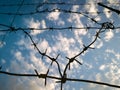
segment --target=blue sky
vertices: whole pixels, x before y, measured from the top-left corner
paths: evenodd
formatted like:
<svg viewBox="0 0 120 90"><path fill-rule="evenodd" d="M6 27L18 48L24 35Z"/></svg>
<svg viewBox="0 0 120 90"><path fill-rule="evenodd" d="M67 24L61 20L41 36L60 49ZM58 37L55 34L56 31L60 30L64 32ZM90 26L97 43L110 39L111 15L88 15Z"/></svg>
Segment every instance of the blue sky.
<svg viewBox="0 0 120 90"><path fill-rule="evenodd" d="M71 65L71 70L67 70L67 74L69 78L85 79L105 82L113 84L120 85L120 72L119 68L120 60L120 55L119 46L120 42L119 29L113 30L107 30L103 33L100 34L101 39L98 38L96 42L91 46L96 49L90 49L76 59L83 63L83 65L80 65L74 61ZM34 68L40 73L46 73L47 70L50 64L51 63L49 59L45 57L41 60L41 56L33 46L31 41L30 41L29 37L25 36L22 30L14 32L0 32L0 65L2 65L2 70L5 71L17 73L34 73L35 75ZM39 49L43 52L47 49L47 55L50 55L52 57L56 57L59 52L60 56L57 59L61 67L61 71L63 71L68 61L65 57L72 57L79 53L83 48L83 44L88 45L95 38L95 34L98 29L89 29L88 31L84 29L75 29L71 30L38 30L30 31L30 35L32 36L34 41L36 42ZM22 27L23 28L39 28L60 27L58 28L67 27L83 27L88 26L95 27L101 27L86 17L80 14L59 12L55 12L45 13L39 13L31 15L16 15L14 21L13 20L14 15L8 15L0 14L0 24L4 24L9 26L11 25L16 28ZM115 27L120 26L119 24L120 16L113 12L107 13L108 9L101 7L96 4L97 2L101 2L105 3L116 9L120 9L119 4L112 4L113 0L74 0L70 0L69 2L60 0L48 0L48 2L58 2L75 3L79 3L84 5L71 5L67 6L63 5L44 5L38 8L38 10L43 10L47 8L52 9L57 8L70 10L78 12L95 12L96 13L87 14L88 15L96 20L101 23L106 22L113 22ZM55 81L50 79L47 80L47 87L44 86L44 81L45 80L31 77L17 77L0 74L0 90L55 90L59 90L60 84L55 83ZM67 82L63 86L63 90L119 90L114 88L92 84L85 83L81 82ZM22 0L0 0L0 7L0 13L16 13L19 6L1 6L1 5L6 4L20 4ZM23 13L35 12L38 4L35 5L27 6L22 5L18 12ZM57 69L57 65L54 63L50 69L49 75L60 76ZM24 0L23 4L26 3L38 3L45 2L42 0ZM6 27L0 26L0 30L9 29ZM98 15L96 12L98 11L105 12ZM114 0L116 3L120 0ZM87 4L90 3L90 5Z"/></svg>

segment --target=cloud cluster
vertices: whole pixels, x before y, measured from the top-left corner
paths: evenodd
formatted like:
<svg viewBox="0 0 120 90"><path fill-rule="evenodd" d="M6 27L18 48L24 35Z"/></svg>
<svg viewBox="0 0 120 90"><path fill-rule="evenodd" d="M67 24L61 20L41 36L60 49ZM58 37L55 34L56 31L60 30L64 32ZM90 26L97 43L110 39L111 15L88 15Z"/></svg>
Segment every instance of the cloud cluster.
<svg viewBox="0 0 120 90"><path fill-rule="evenodd" d="M39 21L40 20L36 20L33 18L29 19L25 19L25 21L27 25L27 27L34 28L38 28L36 29L42 28L46 28L46 24L45 20ZM35 30L31 31L31 35L37 35L43 32L43 30L37 30L33 29Z"/></svg>
<svg viewBox="0 0 120 90"><path fill-rule="evenodd" d="M40 30L34 30L30 32L30 35L35 36L32 40L39 41L36 45L43 53L47 48L47 55L49 55L52 57L57 56L58 52L60 55L57 60L60 64L62 72L63 71L68 60L65 58L66 56L71 58L72 57L80 52L83 48L84 41L87 46L95 37L93 33L83 29L77 30L79 29L75 29L72 31L67 31L66 30L67 34L63 33L66 31L58 31L57 33L53 33L57 31L47 31L46 35L42 33L44 31ZM92 52L88 51L88 53L85 53L79 57L77 57L77 61L78 60L85 63L81 66L80 67L78 63L74 62L71 65L71 70L69 71L68 69L68 76L73 78L94 79L100 81L110 81L108 82L117 84L120 83L119 78L119 72L120 74L119 65L120 61L119 63L120 56L119 52L115 52L114 50L108 49L104 52L106 57L104 58L103 56L97 55L98 54L102 54L96 51L94 54ZM18 47L13 50L11 50L13 56L11 59L10 63L10 67L6 69L8 71L20 73L35 73L34 70L35 68L40 73L46 73L51 62L48 58L44 57L43 61L40 55L34 47L31 42L29 38L29 36L26 40L22 35L17 42L15 42ZM35 78L29 78L27 77L23 78L9 77L5 87L4 87L0 90L53 90L57 89L57 87L54 80L47 79L48 84L45 88L44 84L44 80L43 79ZM25 21L26 27L35 28L47 28L47 24L46 19L53 22L57 22L58 25L68 25L64 22L66 22L76 27L84 27L84 25L82 21L83 17L83 15L77 14L72 14L68 15L65 19L60 16L61 14L60 12L56 10L56 12L52 12L48 14L45 18L40 21L33 18L27 19L25 19ZM103 89L106 90L109 88L103 87L99 87L93 84L88 84L86 88L82 88L79 90L90 89L95 90L95 89L99 90ZM105 36L103 39L108 42L109 41L115 36L113 32L111 30L106 32L105 31ZM100 48L104 46L102 39L98 39L92 46L93 47L100 50ZM85 7L85 10L92 12L97 12L97 6L93 4L95 3L92 1L90 1L91 5L90 6L92 7ZM54 64L50 68L51 73L49 74L53 75L58 76L57 66L58 65ZM101 60L102 61L100 62L95 62L95 58L99 58L99 56L100 56L100 59L110 59L110 61L105 62ZM77 11L81 8L77 5L74 5L71 10L76 11ZM44 38L38 38L37 36L42 35L40 34L44 35ZM1 61L3 64L7 62L3 58ZM67 87L63 87L68 90L71 88L68 84ZM97 13L94 14L90 16L94 16L93 17L97 15ZM109 19L110 15L107 14L106 15ZM4 85L0 81L0 86ZM77 88L78 87L74 88L73 86L73 90ZM97 19L101 20L101 17ZM110 57L112 53L113 57ZM90 25L94 25L93 23ZM50 39L53 38L54 40ZM89 60L92 59L94 60ZM113 77L115 78L110 78Z"/></svg>

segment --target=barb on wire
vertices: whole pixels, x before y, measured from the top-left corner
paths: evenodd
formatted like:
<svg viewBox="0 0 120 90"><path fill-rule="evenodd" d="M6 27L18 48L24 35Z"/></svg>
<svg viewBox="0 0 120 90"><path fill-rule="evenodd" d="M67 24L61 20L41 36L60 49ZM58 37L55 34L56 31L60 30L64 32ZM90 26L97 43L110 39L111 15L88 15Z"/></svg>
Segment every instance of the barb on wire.
<svg viewBox="0 0 120 90"><path fill-rule="evenodd" d="M43 58L46 54L47 53L47 49L46 48L45 52L41 53L42 57L42 60Z"/></svg>
<svg viewBox="0 0 120 90"><path fill-rule="evenodd" d="M51 63L51 67L54 61L55 63L57 59L60 54L59 54L55 57L57 58L53 58L47 55L44 56L48 57L52 62Z"/></svg>
<svg viewBox="0 0 120 90"><path fill-rule="evenodd" d="M13 31L17 31L15 28L15 27L3 24L0 24L0 26L2 26L6 28L9 28L5 30L9 31L12 32ZM4 31L4 30L0 30L0 31Z"/></svg>
<svg viewBox="0 0 120 90"><path fill-rule="evenodd" d="M100 32L98 31L96 31L95 37L98 37L100 39L102 38L99 36ZM102 31L101 30L101 32L102 32Z"/></svg>
<svg viewBox="0 0 120 90"><path fill-rule="evenodd" d="M65 58L69 59L69 64L68 62L69 69L70 71L70 64L74 61L75 61L81 65L83 64L77 60L76 57L77 56L75 56L71 58L67 57ZM66 66L66 68L67 68L67 67Z"/></svg>
<svg viewBox="0 0 120 90"><path fill-rule="evenodd" d="M64 82L65 84L67 80L67 74L65 73L64 72L63 76L62 76L60 81L56 81L56 83L61 83L61 90L62 90Z"/></svg>
<svg viewBox="0 0 120 90"><path fill-rule="evenodd" d="M22 30L25 35L29 38L32 44L37 51L40 55L42 59L45 57L51 61L48 69L46 73L44 74L38 73L38 72L35 68L35 74L22 74L6 72L1 70L2 68L2 66L0 66L0 74L5 74L15 76L19 76L36 77L45 79L45 87L47 84L47 78L49 78L57 80L56 83L60 83L61 85L61 90L62 90L64 84L68 81L74 81L90 83L101 85L104 85L117 88L120 88L120 86L119 85L115 85L107 83L94 81L91 80L77 79L68 78L67 75L67 69L71 70L70 69L70 65L75 61L80 65L84 64L82 63L76 59L79 56L85 52L89 49L96 49L91 46L96 42L96 41L98 38L101 39L100 35L101 33L106 31L107 28L108 29L115 29L120 28L120 27L115 27L113 23L109 22L107 22L101 23L94 18L89 16L89 13L97 13L95 12L82 12L74 11L70 9L69 10L65 9L57 8L52 9L46 8L41 10L40 8L44 5L46 4L57 5L55 4L64 5L69 5L67 4L74 5L71 3L67 3L63 2L59 3L50 3L48 2L38 3L35 11L30 11L26 13L20 13L19 11L23 4L24 5L31 5L29 4L22 3L25 1L23 0L22 0L21 4L16 4L19 5L19 8L18 8L16 13L0 13L0 14L9 15L14 15L10 26L8 25L0 24L0 25L8 29L0 30L1 32L5 31L11 31L11 32L15 31ZM65 30L65 29L73 31L71 30L76 29L84 29L88 30L89 29L98 29L95 34L93 40L87 45L83 44L83 48L82 51L78 52L75 56L71 57L71 58L67 56L65 58L69 60L67 64L66 64L64 69L62 73L61 69L59 61L58 63L58 58L60 54L56 54L58 55L55 57L51 57L51 56L47 54L47 49L43 52L38 48L37 44L32 37L32 35L26 30L52 30L50 31L57 30ZM64 27L55 27L37 28L19 28L13 27L13 24L15 19L17 15L30 15L44 13L49 13L51 12L60 12L64 13L73 14L71 13L79 14L83 15L85 18L89 19L94 22L94 23L99 25L101 27L90 27L86 25L86 27L75 27L71 25L72 26ZM60 75L59 77L53 76L51 76L48 74L51 66L54 64L52 63L55 63L58 71ZM120 13L120 11L118 12L118 11L114 9L104 5L100 3L97 4L101 6L102 6L111 10L117 13L119 13ZM97 12L99 14L104 12ZM104 28L105 30L103 30Z"/></svg>
<svg viewBox="0 0 120 90"><path fill-rule="evenodd" d="M88 26L86 24L86 27L75 27L71 25L72 26L60 27L53 27L39 28L33 28L27 27L29 28L24 28L20 27L20 28L15 27L3 24L0 24L0 26L2 26L8 29L0 29L0 32L9 32L20 31L24 31L22 30L26 31L30 31L31 29L31 31L35 30L33 31L38 30L45 30L43 31L47 30L45 31L49 30L53 30L51 31L56 30L70 30L68 29L72 30L77 29L78 30L83 29L87 30L85 29L101 29L101 25L103 28L104 29L119 29L120 27L120 26L116 26L116 28L113 23L109 22L105 22L103 23L99 23L100 27L96 27L92 26L94 27Z"/></svg>
<svg viewBox="0 0 120 90"><path fill-rule="evenodd" d="M72 24L70 27L67 28L72 31L73 29Z"/></svg>
<svg viewBox="0 0 120 90"><path fill-rule="evenodd" d="M114 29L116 27L112 24L114 23L108 22L104 22L103 24L102 22L102 27L105 29Z"/></svg>
<svg viewBox="0 0 120 90"><path fill-rule="evenodd" d="M44 55L52 61L50 65L51 67L54 61L57 65L58 67L58 70L61 77L62 75L61 71L60 66L57 60L59 55L60 55L59 53L56 57L56 58L51 57L47 55Z"/></svg>
<svg viewBox="0 0 120 90"><path fill-rule="evenodd" d="M65 74L68 67L69 67L70 70L70 65L74 60L81 65L83 64L77 60L76 61L76 57L80 56L80 55L90 48L90 49L94 49L96 48L92 48L91 45L93 45L97 39L97 38L101 38L99 36L100 32L101 34L102 32L103 27L101 23L101 28L96 32L95 36L96 36L94 40L88 45L86 46L83 44L84 47L82 51L73 57L71 58L66 57L68 60L69 58L69 61L66 66L64 70L64 72Z"/></svg>
<svg viewBox="0 0 120 90"><path fill-rule="evenodd" d="M58 57L60 55L58 54L56 58L51 57L46 54L41 52L34 41L29 33L24 30L22 31L29 37L31 41L34 46L34 48L36 48L39 54L43 56L45 56L51 60L53 61L51 63L50 66L51 64L52 66L53 62L57 62L55 63L57 64L60 76L62 76L62 73L61 72L59 63L56 61Z"/></svg>
<svg viewBox="0 0 120 90"><path fill-rule="evenodd" d="M38 76L39 75L39 79L40 78L45 78L45 77L58 80L61 80L63 78L52 76L47 75L46 77L46 74L39 74L37 76L37 74L24 74L12 73L4 71L0 71L1 74L4 74L14 76L28 77L38 77ZM80 82L91 83L101 85L103 85L116 88L120 88L120 86L118 85L111 84L103 82L90 80L80 79L79 79L65 78L65 75L64 78L66 81L73 81ZM64 80L63 79L63 81L64 81Z"/></svg>
<svg viewBox="0 0 120 90"><path fill-rule="evenodd" d="M49 69L46 74L39 74L37 70L36 69L34 70L36 74L38 77L38 78L42 78L41 77L45 79L45 87L47 83L47 76L49 72Z"/></svg>
<svg viewBox="0 0 120 90"><path fill-rule="evenodd" d="M84 49L83 47L83 53L89 49L95 49L95 48L88 46L90 45L87 46L83 44Z"/></svg>
<svg viewBox="0 0 120 90"><path fill-rule="evenodd" d="M37 49L38 52L41 56L42 54L42 53L39 49L34 41L29 33L24 30L22 30L30 39L32 43L32 45L33 45L35 49Z"/></svg>

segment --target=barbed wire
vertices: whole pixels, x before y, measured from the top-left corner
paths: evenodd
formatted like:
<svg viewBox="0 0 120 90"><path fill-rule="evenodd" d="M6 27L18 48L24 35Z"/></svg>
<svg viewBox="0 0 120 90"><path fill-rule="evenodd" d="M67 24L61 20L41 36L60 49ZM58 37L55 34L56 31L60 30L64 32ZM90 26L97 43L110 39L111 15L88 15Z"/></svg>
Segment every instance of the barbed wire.
<svg viewBox="0 0 120 90"><path fill-rule="evenodd" d="M118 13L116 14L120 14L120 10L119 10L109 7L108 6L101 3L98 3L98 5L99 5L112 11Z"/></svg>
<svg viewBox="0 0 120 90"><path fill-rule="evenodd" d="M75 59L79 56L80 56L89 49L96 49L92 47L91 46L98 40L96 39L100 38L100 34L105 32L107 28L108 29L114 29L114 25L110 22L105 22L100 24L101 26L101 28L96 31L95 37L93 41L91 41L91 43L87 45L84 45L83 43L83 50L81 51L73 57L69 58L71 57L66 56L66 59L70 60L69 61L65 66L65 67L62 74L60 67L58 60L57 62L58 57L60 54L57 55L56 58L52 57L48 55L47 54L47 50L46 48L45 52L41 52L37 45L33 39L29 32L28 32L23 29L21 29L25 35L29 38L32 43L32 44L37 51L42 57L43 60L43 56L49 58L47 59L51 60L51 62L46 74L39 74L37 70L35 68L35 73L37 74L19 74L13 73L2 71L1 72L2 68L1 67L0 72L0 73L16 76L35 76L39 78L44 78L45 80L45 86L47 81L46 77L47 78L56 79L60 80L55 82L57 83L61 83L61 90L62 90L63 86L63 84L70 80L71 81L76 81L83 82L92 83L96 84L109 86L112 87L120 88L120 86L110 84L102 82L99 82L88 80L75 79L67 78L67 69L71 70L70 69L70 64L74 62L75 60L78 64L82 65L84 64L79 61L80 60ZM60 76L61 77L50 76L48 75L50 66L52 66L52 63L55 62L58 68L58 69ZM6 27L10 29L11 29L11 26L1 24L1 25ZM13 30L11 31L14 31L14 29L12 28Z"/></svg>
<svg viewBox="0 0 120 90"><path fill-rule="evenodd" d="M87 5L91 5L91 3L86 3L88 2L84 3L76 3L62 2L39 2L35 3L26 3L22 4L24 6L28 6L41 5L77 5L82 6L85 5L83 6ZM11 4L7 3L8 4L0 4L0 7L7 7L16 6L20 6L21 4L13 4L15 3ZM110 4L114 5L113 4L117 5L115 4L120 4L119 2L115 3L103 2L96 2L92 3L95 4L95 5L99 3L103 3L108 5L112 5Z"/></svg>
<svg viewBox="0 0 120 90"><path fill-rule="evenodd" d="M32 28L28 27L30 28L26 28L22 27L24 28L20 27L18 28L9 26L4 24L0 24L0 26L4 26L9 29L0 29L0 32L13 32L25 30L26 31L52 31L61 30L59 31L63 30L67 30L71 31L76 30L82 30L80 29L91 30L89 29L94 30L102 28L100 27L94 27L90 26L82 27L76 27L72 26L64 27L53 27L39 28ZM104 28L106 29L110 29L111 27L112 30L119 29L120 27L120 26L113 26L111 22L108 22L104 23ZM108 26L105 25L106 23L107 25Z"/></svg>
<svg viewBox="0 0 120 90"><path fill-rule="evenodd" d="M14 76L27 77L36 77L43 78L43 79L47 77L48 78L57 80L61 80L61 78L59 77L52 76L44 74L21 74L8 72L0 70L1 75L2 74ZM116 88L120 88L120 86L118 85L111 84L103 82L97 81L88 80L82 79L76 79L68 78L64 78L68 81L74 81L78 82L91 83L101 85L103 85Z"/></svg>
<svg viewBox="0 0 120 90"><path fill-rule="evenodd" d="M101 14L106 12L110 13L112 11L98 11L94 12L88 11L81 11L81 12L69 10L62 9L58 8L53 8L55 9L50 10L47 8L45 9L44 9L40 11L37 9L34 11L24 13L20 12L19 13L5 12L0 12L1 15L17 15L21 16L26 15L31 15L43 13L57 12L71 13L82 14L82 13L87 14L95 14L96 13Z"/></svg>
<svg viewBox="0 0 120 90"><path fill-rule="evenodd" d="M67 69L71 70L70 69L70 65L75 61L81 66L85 63L81 63L79 60L75 59L85 53L88 49L96 49L91 46L99 39L97 38L101 39L100 34L106 32L107 29L112 29L112 30L120 28L120 26L117 27L113 25L115 24L110 22L105 22L101 23L96 20L88 15L82 12L78 12L70 10L61 9L57 8L51 10L47 9L45 9L41 11L40 12L37 8L35 12L25 13L20 13L18 12L21 6L24 5L28 5L24 3L23 2L19 8L16 13L0 13L0 14L9 15L30 15L40 13L44 13L49 12L47 13L54 12L58 12L69 13L73 13L80 14L89 19L100 26L101 27L93 27L89 26L83 27L75 27L71 26L65 27L55 27L39 28L23 28L21 27L17 28L13 26L13 24L14 20L11 24L11 25L0 24L0 26L4 27L6 29L1 29L0 32L15 32L21 30L30 40L35 50L37 50L38 53L41 57L42 60L44 56L50 60L50 64L48 68L46 73L44 74L39 73L36 68L35 70L34 68L35 74L22 74L14 73L3 71L2 66L0 66L0 73L3 74L14 76L31 77L36 77L45 79L45 87L47 83L47 78L53 79L57 80L56 83L60 83L60 89L62 90L63 88L63 84L65 84L67 80L68 81L73 81L80 82L91 83L101 85L105 85L110 87L119 88L120 88L120 86L119 85L115 85L103 82L88 80L80 79L76 79L68 78L67 75L68 77ZM85 30L93 29L97 29L95 35L94 34L94 38L88 45L84 45L83 43L83 49L77 53L77 54L72 57L67 56L64 58L68 59L68 61L63 70L63 73L60 66L60 64L58 61L58 57L61 55L59 54L57 54L56 57L53 57L47 54L47 48L44 53L39 49L37 45L29 31L40 30L52 30L50 31L57 30L67 30L65 29L69 30L78 29L87 29ZM50 68L53 64L54 62L57 66L57 69L59 73L59 77L53 76L48 75ZM46 2L42 4L56 4L56 3L50 3ZM62 3L57 3L59 4L66 4L61 2ZM18 5L19 7L19 4Z"/></svg>

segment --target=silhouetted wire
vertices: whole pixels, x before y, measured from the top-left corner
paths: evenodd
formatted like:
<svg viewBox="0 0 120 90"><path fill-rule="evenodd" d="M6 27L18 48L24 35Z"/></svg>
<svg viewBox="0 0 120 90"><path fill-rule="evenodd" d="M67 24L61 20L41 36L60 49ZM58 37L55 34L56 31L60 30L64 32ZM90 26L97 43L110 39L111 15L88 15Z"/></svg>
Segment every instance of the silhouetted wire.
<svg viewBox="0 0 120 90"><path fill-rule="evenodd" d="M12 31L10 32L14 31L12 32L17 31L21 31L23 30L28 31L50 31L51 29L51 27L43 28L26 28L22 27L24 28L20 27L22 28L17 28L9 26L10 27L5 26L9 29L0 29L0 32L7 32ZM55 30L53 31L60 30L66 30L70 31L70 29L75 30L85 29L86 31L86 29L89 30L91 29L92 30L100 29L100 27L93 27L89 26L85 27L73 27L69 26L67 27L54 27L53 26L52 31ZM120 26L115 26L113 30L116 29L120 29ZM3 25L1 24L0 24L1 27ZM109 29L111 28L107 28L105 29Z"/></svg>
<svg viewBox="0 0 120 90"><path fill-rule="evenodd" d="M0 73L3 74L15 76L28 77L38 77L39 76L39 78L45 78L45 77L53 79L62 80L60 79L62 78L53 76L47 75L46 77L46 74L37 74L39 75L36 74L24 74L12 73L4 71L1 71L0 69ZM101 85L103 85L116 88L120 88L120 86L118 85L110 84L108 83L95 81L82 79L78 79L66 78L67 81L75 81L80 82L91 83Z"/></svg>
<svg viewBox="0 0 120 90"><path fill-rule="evenodd" d="M69 61L64 70L64 72L65 74L69 65L70 67L70 63L74 62L72 61L77 61L76 58L82 54L87 50L90 48L90 49L94 49L90 46L93 45L99 36L99 35L101 32L103 28L102 26L97 32L95 36L95 39L87 46L84 45L84 47L82 51L74 56L75 57L70 58L66 57L68 60L69 58ZM82 63L79 64L82 65Z"/></svg>
<svg viewBox="0 0 120 90"><path fill-rule="evenodd" d="M18 13L20 9L21 8L23 3L24 3L24 0L22 0L20 5L17 10L16 13ZM12 26L17 15L14 15L12 21L10 25Z"/></svg>
<svg viewBox="0 0 120 90"><path fill-rule="evenodd" d="M21 27L19 28L13 27L13 24L15 19L17 15L22 15L22 13L19 13L19 11L22 5L28 5L22 2L24 2L24 0L20 3L22 4L18 4L16 5L20 6L17 10L17 12L13 14L14 15L13 19L11 23L11 25L0 24L0 26L2 26L8 29L0 30L2 32L6 31L10 31L11 29L11 32L14 31L22 30L24 34L28 36L32 43L32 44L37 51L42 57L43 60L43 56L44 56L50 59L51 61L50 65L51 67L53 62L55 62L57 65L60 76L61 77L52 76L48 75L49 71L49 67L46 74L41 74L40 72L40 75L36 69L34 70L36 74L19 74L15 73L7 72L1 70L2 68L1 69L2 65L0 68L0 72L1 74L5 74L15 76L19 76L36 77L45 79L45 86L46 84L47 79L45 78L49 78L57 80L59 80L55 82L61 84L61 90L62 90L64 82L65 84L67 80L68 81L76 81L80 82L91 83L101 85L105 85L111 87L120 88L120 86L119 85L115 85L103 82L94 81L90 80L78 79L67 78L67 71L68 67L70 70L70 64L74 62L72 61L75 61L81 65L83 64L79 61L75 59L89 49L95 49L91 47L96 41L99 37L100 39L100 34L106 31L106 29L110 29L114 30L115 29L120 28L120 27L115 27L113 23L109 22L100 23L93 18L91 17L87 14L81 12L77 12L69 10L58 9L55 9L51 10L46 9L42 11L31 12L29 13L27 14L29 15L40 13L43 13L48 12L48 13L52 12L56 12L56 10L58 11L57 12L71 13L75 13L80 14L86 17L95 23L101 26L99 27L87 27L89 26L83 27L73 27L73 26L60 28L58 27L54 28L56 27L39 28L21 28ZM33 39L29 32L25 31L28 30L57 30L65 30L63 29L68 29L66 30L72 29L70 30L75 29L99 29L96 32L94 40L89 43L91 44L85 45L83 43L83 47L82 51L81 51L73 57L72 58L68 57L65 57L69 60L67 64L66 64L62 74L60 67L59 62L57 61L59 54L55 57L57 58L52 57L48 55L47 54L47 49L45 52L41 52L39 48L38 49L37 45ZM53 3L45 2L42 4L55 4L57 3ZM58 3L58 4L63 5L67 3L60 2L62 3ZM28 13L23 13L23 15L28 15L26 14ZM10 16L10 14L12 15L12 13L9 13ZM105 7L107 6L101 5ZM39 4L40 6L40 3ZM13 5L14 7L14 4Z"/></svg>
<svg viewBox="0 0 120 90"><path fill-rule="evenodd" d="M116 14L120 14L120 10L115 9L107 6L101 3L98 3L98 5L99 5L112 11L118 13Z"/></svg>
<svg viewBox="0 0 120 90"><path fill-rule="evenodd" d="M13 26L13 24L17 15L14 15L12 20L10 26L1 24L0 25L6 27L10 29L10 31L11 31L15 30ZM22 0L22 1L16 12L17 14L20 9L24 1L25 0ZM2 41L3 42L4 41L6 36L8 33L8 32L3 36Z"/></svg>
<svg viewBox="0 0 120 90"><path fill-rule="evenodd" d="M56 12L56 11L58 12L71 13L82 14L80 13L89 14L96 14L94 13L102 14L106 12L110 13L110 11L96 11L98 12L90 11L81 11L81 12L69 10L61 9L59 9L59 11L57 11L57 9L58 8L51 10L46 9L39 11L38 10L24 13L20 12L18 13L4 12L0 12L1 15L17 15L21 16L26 15L33 15L37 14L44 13Z"/></svg>
<svg viewBox="0 0 120 90"><path fill-rule="evenodd" d="M82 63L76 60L77 57L84 53L85 51L87 51L88 49L95 49L95 48L91 47L97 41L98 38L100 38L99 34L100 35L100 33L102 33L105 32L105 30L102 30L107 28L109 28L109 29L114 29L114 26L113 23L110 22L104 22L104 23L101 23L101 28L98 31L97 30L95 36L94 40L92 42L90 42L90 44L87 45L87 46L86 45L83 45L84 47L82 51L74 56L75 57L69 58L69 57L66 57L67 59L69 59L69 62L66 64L64 71L63 71L63 76L64 76L64 74L66 75L67 72L66 72L68 67L69 67L70 70L70 65L73 61L77 61L77 64L79 62L80 65L82 65ZM109 84L104 84L109 86ZM99 84L103 84L103 83L99 83ZM94 83L94 82L93 82ZM61 84L62 85L62 84ZM62 86L61 87L62 87Z"/></svg>
<svg viewBox="0 0 120 90"><path fill-rule="evenodd" d="M91 5L91 3L86 3L88 2L84 3L75 3L61 2L40 2L42 3L38 2L36 3L26 3L22 4L22 5L23 6L30 6L42 4L45 5L43 4L52 5L77 5L81 6L86 5ZM12 4L6 3L8 4L0 4L0 7L4 7L2 6L6 7L17 6L21 6L21 5L21 4ZM103 2L96 2L92 4L94 4L103 3L108 5L112 5L110 4L114 5L113 4L117 5L115 4L120 4L119 2L115 3Z"/></svg>
<svg viewBox="0 0 120 90"><path fill-rule="evenodd" d="M29 33L24 30L23 31L30 39L32 43L32 44L36 50L37 50L39 54L43 56L43 55L53 61L51 63L51 66L54 61L57 65L58 66L58 70L61 77L62 75L62 73L61 72L59 62L58 64L57 59L59 55L59 53L56 58L51 57L45 53L42 53L39 48L38 48L36 44Z"/></svg>

